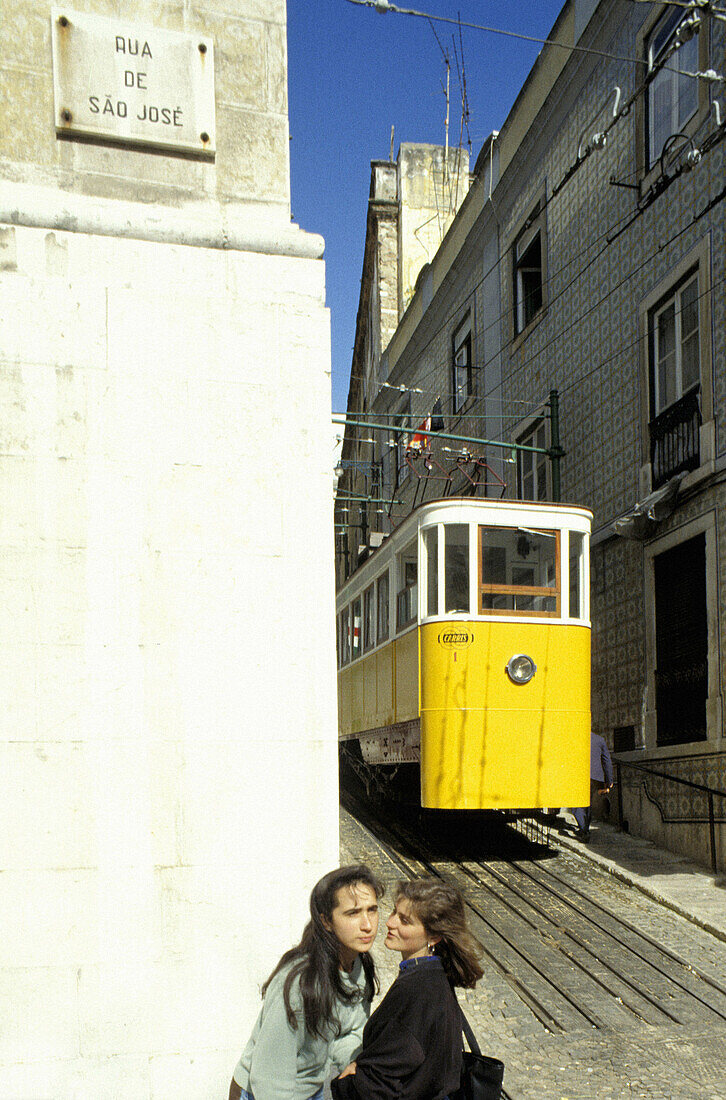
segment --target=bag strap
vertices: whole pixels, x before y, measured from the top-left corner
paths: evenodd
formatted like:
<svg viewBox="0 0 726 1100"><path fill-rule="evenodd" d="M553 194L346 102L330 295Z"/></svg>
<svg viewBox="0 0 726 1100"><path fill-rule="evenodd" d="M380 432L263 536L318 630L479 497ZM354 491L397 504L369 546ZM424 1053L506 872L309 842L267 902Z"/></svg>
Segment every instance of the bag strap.
<svg viewBox="0 0 726 1100"><path fill-rule="evenodd" d="M478 1043L471 1027L460 1005L459 1008L461 1014L462 1028L464 1034L467 1040L471 1052L480 1055L481 1051Z"/></svg>

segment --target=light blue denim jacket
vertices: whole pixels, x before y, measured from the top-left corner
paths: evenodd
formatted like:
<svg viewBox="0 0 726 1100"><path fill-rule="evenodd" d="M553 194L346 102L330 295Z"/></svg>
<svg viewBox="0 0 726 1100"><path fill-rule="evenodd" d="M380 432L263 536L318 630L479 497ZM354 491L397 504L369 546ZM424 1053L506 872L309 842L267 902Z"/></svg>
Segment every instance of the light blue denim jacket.
<svg viewBox="0 0 726 1100"><path fill-rule="evenodd" d="M361 1045L363 1028L370 1013L370 1002L364 1000L365 976L361 962L358 957L350 974L342 973L344 986L358 989L359 997L352 1004L338 1003L336 1013L340 1026L340 1035L323 1039L309 1035L305 1029L298 978L291 987L291 1003L298 1021L297 1030L290 1028L284 1006L283 989L289 966L277 974L269 986L250 1038L234 1071L234 1079L242 1090L254 1095L255 1100L307 1100L320 1090L326 1077L335 1075L354 1059Z"/></svg>

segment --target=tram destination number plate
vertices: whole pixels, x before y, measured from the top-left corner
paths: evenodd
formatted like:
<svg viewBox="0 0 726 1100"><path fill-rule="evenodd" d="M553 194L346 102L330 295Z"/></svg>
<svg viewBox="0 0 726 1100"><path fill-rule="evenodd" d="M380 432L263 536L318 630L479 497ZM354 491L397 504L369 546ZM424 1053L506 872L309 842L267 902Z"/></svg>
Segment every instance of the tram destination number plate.
<svg viewBox="0 0 726 1100"><path fill-rule="evenodd" d="M125 145L170 148L211 158L215 152L215 117L213 41L207 37L145 26L118 19L80 13L59 6L51 11L55 124L59 137L83 137Z"/></svg>

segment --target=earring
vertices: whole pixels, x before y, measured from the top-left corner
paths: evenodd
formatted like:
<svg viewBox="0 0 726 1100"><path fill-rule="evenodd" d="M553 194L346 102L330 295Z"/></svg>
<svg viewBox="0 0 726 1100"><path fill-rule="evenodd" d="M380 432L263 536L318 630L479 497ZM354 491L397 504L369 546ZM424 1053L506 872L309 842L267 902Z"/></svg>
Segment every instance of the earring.
<svg viewBox="0 0 726 1100"><path fill-rule="evenodd" d="M435 945L428 942L427 947L429 955L433 955L434 953L434 949Z"/></svg>

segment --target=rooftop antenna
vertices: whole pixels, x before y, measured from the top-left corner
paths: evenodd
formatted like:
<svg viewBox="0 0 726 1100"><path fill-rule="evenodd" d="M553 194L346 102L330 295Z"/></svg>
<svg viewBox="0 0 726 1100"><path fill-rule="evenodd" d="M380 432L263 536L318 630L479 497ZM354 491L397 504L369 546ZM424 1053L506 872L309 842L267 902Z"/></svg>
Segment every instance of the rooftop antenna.
<svg viewBox="0 0 726 1100"><path fill-rule="evenodd" d="M448 180L448 167L449 127L450 91L450 60L447 52L445 56L446 72L446 106L445 129L445 150L444 173L444 187Z"/></svg>
<svg viewBox="0 0 726 1100"><path fill-rule="evenodd" d="M450 59L448 51L444 49L431 19L429 18L429 24L442 54L446 68L446 86L444 90L446 99L445 130L445 156L443 172L443 178L444 190L448 181L448 166L449 124L450 88Z"/></svg>

